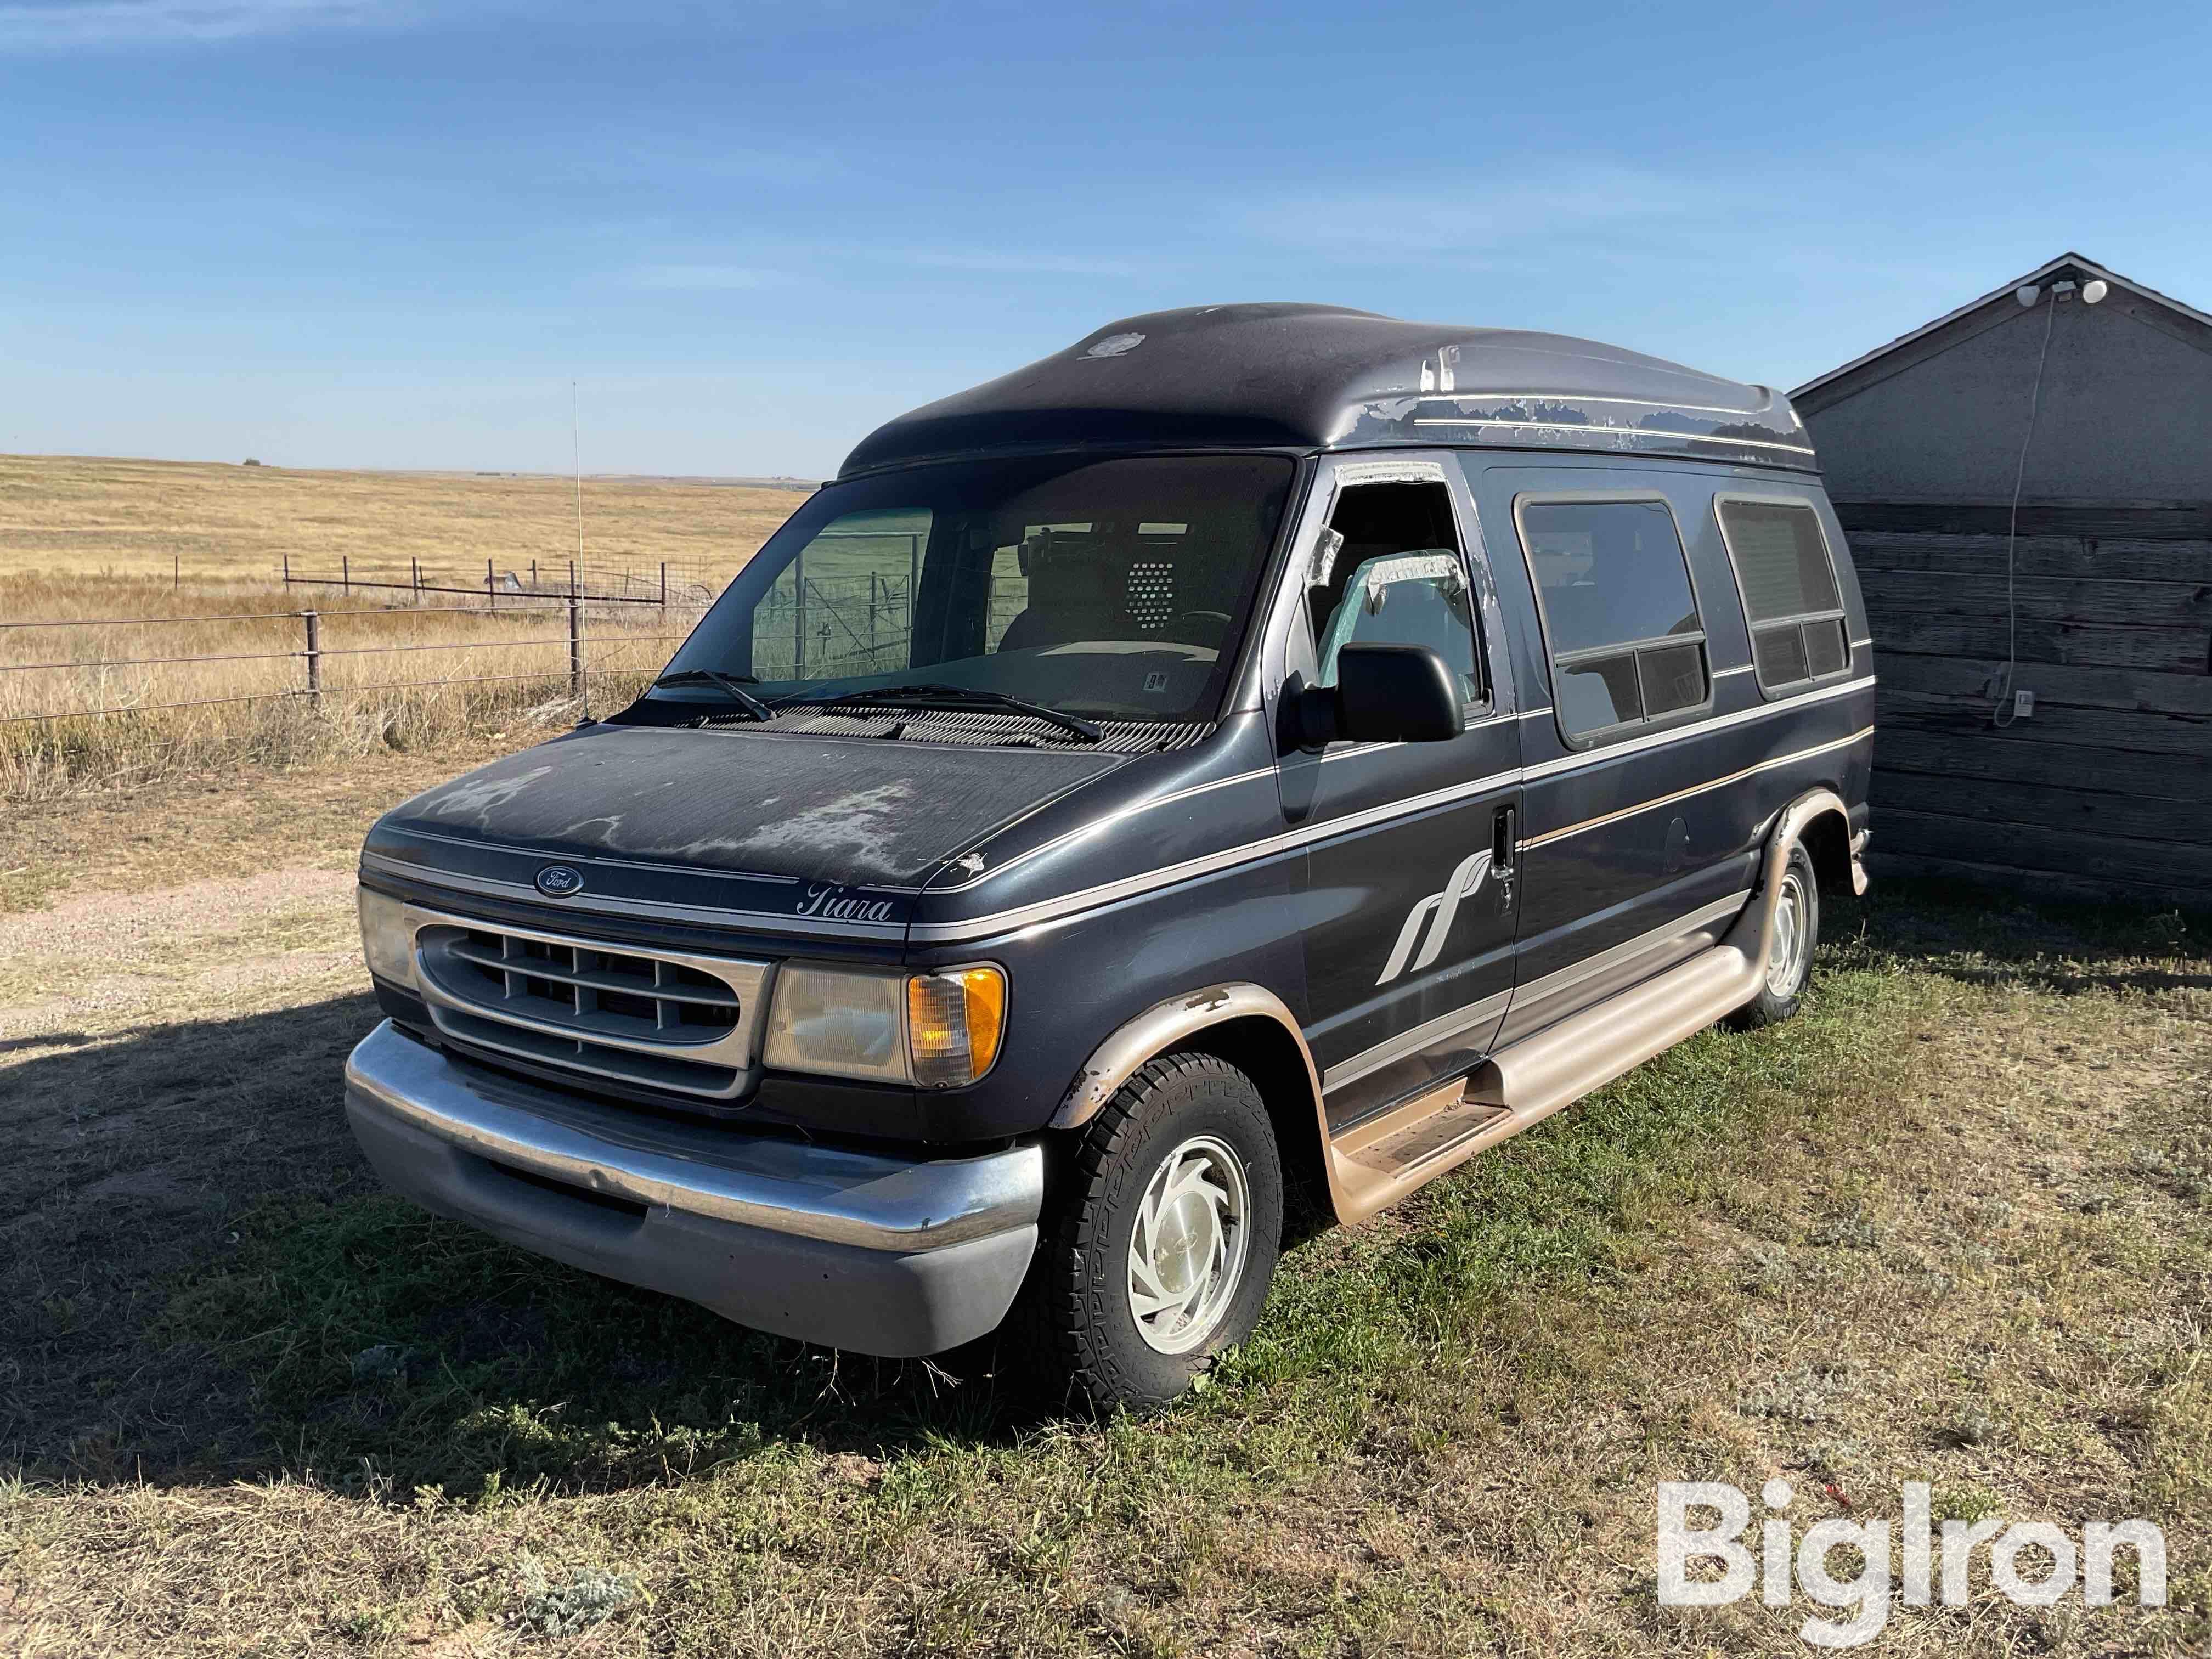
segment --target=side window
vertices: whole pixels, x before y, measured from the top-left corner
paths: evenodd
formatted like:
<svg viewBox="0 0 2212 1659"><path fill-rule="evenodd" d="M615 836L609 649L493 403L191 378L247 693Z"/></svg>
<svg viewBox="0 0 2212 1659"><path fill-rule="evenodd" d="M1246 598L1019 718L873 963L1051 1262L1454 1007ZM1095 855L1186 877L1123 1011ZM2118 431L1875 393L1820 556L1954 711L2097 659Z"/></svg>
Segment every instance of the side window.
<svg viewBox="0 0 2212 1659"><path fill-rule="evenodd" d="M1717 499L1717 513L1745 606L1759 684L1768 692L1794 688L1850 667L1844 615L1833 567L1817 513L1808 505L1723 495Z"/></svg>
<svg viewBox="0 0 2212 1659"><path fill-rule="evenodd" d="M1332 557L1312 571L1310 599L1318 653L1317 684L1334 686L1341 649L1351 643L1420 645L1436 651L1460 684L1462 702L1475 707L1487 701L1469 584L1446 489L1441 483L1359 484L1344 490L1332 515L1330 528L1342 539Z"/></svg>
<svg viewBox="0 0 2212 1659"><path fill-rule="evenodd" d="M911 665L915 590L931 532L932 514L927 509L846 514L826 525L777 576L752 612L752 673L769 681L830 678L905 670Z"/></svg>
<svg viewBox="0 0 2212 1659"><path fill-rule="evenodd" d="M1516 504L1516 521L1539 594L1553 670L1554 699L1562 728L1571 738L1601 736L1704 705L1711 694L1705 635L1678 531L1664 500L1523 499Z"/></svg>

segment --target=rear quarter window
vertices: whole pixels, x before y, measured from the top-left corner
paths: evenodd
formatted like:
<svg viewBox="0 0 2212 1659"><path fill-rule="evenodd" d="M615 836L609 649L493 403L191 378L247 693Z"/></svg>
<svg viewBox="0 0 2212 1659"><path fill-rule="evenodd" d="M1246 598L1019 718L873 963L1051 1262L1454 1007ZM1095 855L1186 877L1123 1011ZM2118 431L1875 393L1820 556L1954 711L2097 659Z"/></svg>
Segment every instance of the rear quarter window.
<svg viewBox="0 0 2212 1659"><path fill-rule="evenodd" d="M1831 551L1816 510L1807 501L1723 495L1716 499L1716 513L1744 605L1759 684L1768 694L1787 693L1850 670L1850 659L1844 611Z"/></svg>

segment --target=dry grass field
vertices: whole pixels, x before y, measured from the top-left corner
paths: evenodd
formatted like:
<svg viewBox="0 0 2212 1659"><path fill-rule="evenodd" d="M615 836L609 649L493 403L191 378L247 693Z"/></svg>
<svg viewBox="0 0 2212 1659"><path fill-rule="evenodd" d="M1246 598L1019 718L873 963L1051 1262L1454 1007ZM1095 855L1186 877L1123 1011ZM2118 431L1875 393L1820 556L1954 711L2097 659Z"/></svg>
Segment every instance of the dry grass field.
<svg viewBox="0 0 2212 1659"><path fill-rule="evenodd" d="M484 567L561 586L575 546L570 483L533 477L326 472L121 460L0 457L0 623L63 622L64 627L0 627L0 800L27 800L237 765L287 768L505 733L519 743L573 722L585 706L568 686L566 615L556 606L449 594L283 585L273 579L289 554L295 573L337 574L343 557L357 580L481 582ZM586 592L658 593L660 562L668 562L673 604L586 605L584 655L597 709L620 703L664 661L701 609L804 496L799 492L672 481L586 480ZM289 696L306 684L304 608L320 612L321 699ZM27 715L103 708L142 711L64 721L28 721Z"/></svg>
<svg viewBox="0 0 2212 1659"><path fill-rule="evenodd" d="M289 555L295 574L338 574L342 556L367 579L408 580L410 563L480 586L488 559L498 571L562 573L577 552L575 508L569 479L532 475L304 471L202 463L0 455L0 580L26 574L89 579L131 576L171 578L176 560L187 583L270 580ZM630 569L641 582L664 561L725 581L805 496L798 491L673 480L587 477L584 482L586 567L601 574Z"/></svg>
<svg viewBox="0 0 2212 1659"><path fill-rule="evenodd" d="M1653 1596L1653 1490L1664 1478L1792 1482L1791 1522L1896 1515L1901 1480L1930 1481L1939 1516L2159 1521L2171 1552L2168 1609L2016 1607L1993 1592L1981 1553L1965 1606L1895 1609L1878 1654L2199 1655L2212 1634L2212 971L2203 920L1957 902L1926 889L1830 906L1824 971L1804 1016L1765 1034L1706 1033L1362 1229L1321 1234L1289 1255L1263 1327L1194 1400L1156 1419L1095 1424L1037 1416L997 1396L987 1354L945 1367L872 1362L743 1333L699 1310L551 1266L380 1194L346 1136L334 1086L344 1050L374 1019L352 938L349 865L366 818L467 754L447 760L384 752L255 793L192 782L1 817L0 1018L0 1655L22 1659L148 1655L1329 1656L1798 1654L1810 1605L1670 1610Z"/></svg>

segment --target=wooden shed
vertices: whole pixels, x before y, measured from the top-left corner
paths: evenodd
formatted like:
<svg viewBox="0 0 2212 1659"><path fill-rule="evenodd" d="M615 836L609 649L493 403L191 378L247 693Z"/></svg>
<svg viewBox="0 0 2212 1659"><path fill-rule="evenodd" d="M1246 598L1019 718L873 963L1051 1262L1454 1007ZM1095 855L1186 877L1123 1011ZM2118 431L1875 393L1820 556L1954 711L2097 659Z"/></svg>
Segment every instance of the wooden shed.
<svg viewBox="0 0 2212 1659"><path fill-rule="evenodd" d="M1875 850L1892 869L1992 878L2041 896L2124 896L2163 904L2212 906L2212 317L2070 252L1796 390L1792 398L1813 435L1863 585L1881 683L1873 787ZM2007 692L2032 693L2027 713Z"/></svg>

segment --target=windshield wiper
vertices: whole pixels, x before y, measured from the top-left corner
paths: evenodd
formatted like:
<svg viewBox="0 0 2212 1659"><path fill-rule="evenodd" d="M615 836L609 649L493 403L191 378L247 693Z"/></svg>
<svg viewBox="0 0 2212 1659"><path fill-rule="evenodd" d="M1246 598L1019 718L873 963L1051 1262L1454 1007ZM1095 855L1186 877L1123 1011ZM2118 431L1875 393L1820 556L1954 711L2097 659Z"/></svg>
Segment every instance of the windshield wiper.
<svg viewBox="0 0 2212 1659"><path fill-rule="evenodd" d="M652 684L655 689L688 684L711 684L728 696L755 722L773 719L771 708L744 690L745 684L760 683L754 677L733 675L714 669L694 669L662 675Z"/></svg>
<svg viewBox="0 0 2212 1659"><path fill-rule="evenodd" d="M827 698L801 695L782 697L769 707L773 709L805 702L828 708L871 706L951 709L978 706L1030 715L1095 744L1103 737L1100 728L1093 723L1050 707L997 691L934 684L915 684L851 692Z"/></svg>

